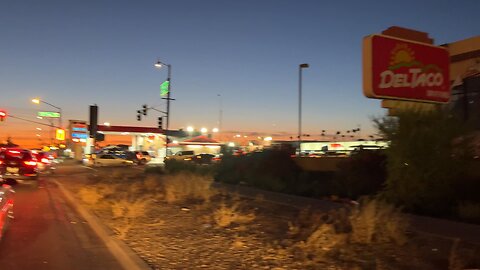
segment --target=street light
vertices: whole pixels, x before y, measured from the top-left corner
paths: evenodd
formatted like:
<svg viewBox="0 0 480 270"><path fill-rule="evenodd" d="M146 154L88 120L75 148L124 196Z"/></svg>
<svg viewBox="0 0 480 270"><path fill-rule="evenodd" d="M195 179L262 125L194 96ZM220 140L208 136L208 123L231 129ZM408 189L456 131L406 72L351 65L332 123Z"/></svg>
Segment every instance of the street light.
<svg viewBox="0 0 480 270"><path fill-rule="evenodd" d="M302 122L301 124L302 116L302 69L307 68L309 68L309 64L305 63L299 65L299 109L298 118L299 116L298 123L298 152L300 156L301 151L302 131Z"/></svg>
<svg viewBox="0 0 480 270"><path fill-rule="evenodd" d="M38 104L43 103L48 105L52 107L57 109L60 116L59 117L59 128L62 128L62 110L61 108L54 105L38 98L31 99L32 103Z"/></svg>
<svg viewBox="0 0 480 270"><path fill-rule="evenodd" d="M166 140L165 155L166 158L168 154L168 133L169 129L170 109L170 100L173 100L170 98L171 92L171 65L169 64L162 63L161 61L157 60L157 61L154 65L155 67L160 69L164 66L167 66L167 70L168 74L167 77L168 85L168 89L167 98L161 98L167 100L166 120L165 136Z"/></svg>

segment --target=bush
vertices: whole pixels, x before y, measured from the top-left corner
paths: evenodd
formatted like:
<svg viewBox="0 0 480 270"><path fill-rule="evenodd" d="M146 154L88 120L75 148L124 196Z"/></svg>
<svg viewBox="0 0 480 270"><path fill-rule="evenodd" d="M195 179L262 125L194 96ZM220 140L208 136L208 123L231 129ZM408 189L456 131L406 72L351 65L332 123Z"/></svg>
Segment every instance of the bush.
<svg viewBox="0 0 480 270"><path fill-rule="evenodd" d="M222 161L217 171L215 179L222 182L237 184L244 182L250 185L264 189L278 192L285 191L298 179L300 169L291 158L288 152L277 150L267 150L265 151L237 157L233 156L226 156Z"/></svg>
<svg viewBox="0 0 480 270"><path fill-rule="evenodd" d="M468 202L463 202L458 205L457 213L459 218L464 221L476 223L480 224L480 203Z"/></svg>
<svg viewBox="0 0 480 270"><path fill-rule="evenodd" d="M174 174L182 172L188 172L197 174L202 175L212 175L214 174L216 169L215 165L202 165L187 161L171 160L166 160L165 163L165 169L168 173L173 174Z"/></svg>
<svg viewBox="0 0 480 270"><path fill-rule="evenodd" d="M424 113L416 112L403 112L396 118L385 118L376 122L378 128L385 138L392 142L386 153L388 158L387 167L388 175L385 188L382 192L382 196L391 202L404 206L406 210L422 214L441 216L449 216L454 212L452 207L457 199L455 189L458 180L463 178L466 166L465 157L467 153L468 142L464 140L459 140L466 132L466 128L462 122L441 111Z"/></svg>
<svg viewBox="0 0 480 270"><path fill-rule="evenodd" d="M159 166L147 166L146 168L145 166L144 172L147 174L163 174L165 173L165 169L163 167Z"/></svg>
<svg viewBox="0 0 480 270"><path fill-rule="evenodd" d="M357 199L362 196L377 194L382 189L386 179L386 156L383 150L363 150L353 155L349 158L344 160L338 165L339 169L335 176L334 187L334 191L336 195L353 199Z"/></svg>
<svg viewBox="0 0 480 270"><path fill-rule="evenodd" d="M216 191L211 188L213 181L212 177L203 176L196 174L183 172L173 175L168 175L161 178L159 182L163 189L164 195L165 200L169 203L181 202L187 200L191 199L196 200L201 200L204 202L209 202L211 197L215 195Z"/></svg>

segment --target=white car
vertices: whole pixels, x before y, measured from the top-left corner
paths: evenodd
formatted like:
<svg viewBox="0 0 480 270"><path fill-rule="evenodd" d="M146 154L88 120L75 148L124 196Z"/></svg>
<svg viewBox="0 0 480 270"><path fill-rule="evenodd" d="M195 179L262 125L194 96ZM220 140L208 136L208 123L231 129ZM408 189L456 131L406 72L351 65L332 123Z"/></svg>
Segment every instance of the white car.
<svg viewBox="0 0 480 270"><path fill-rule="evenodd" d="M130 160L123 159L119 157L109 154L99 154L94 160L93 164L95 165L93 166L129 166L134 165L134 162Z"/></svg>

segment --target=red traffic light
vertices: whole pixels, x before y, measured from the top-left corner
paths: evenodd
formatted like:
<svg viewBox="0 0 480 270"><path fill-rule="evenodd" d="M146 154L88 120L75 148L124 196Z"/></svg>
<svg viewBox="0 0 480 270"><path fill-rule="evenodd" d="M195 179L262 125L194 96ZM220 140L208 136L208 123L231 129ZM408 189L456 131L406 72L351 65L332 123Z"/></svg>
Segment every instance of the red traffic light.
<svg viewBox="0 0 480 270"><path fill-rule="evenodd" d="M4 121L7 115L8 114L4 111L0 111L0 121Z"/></svg>

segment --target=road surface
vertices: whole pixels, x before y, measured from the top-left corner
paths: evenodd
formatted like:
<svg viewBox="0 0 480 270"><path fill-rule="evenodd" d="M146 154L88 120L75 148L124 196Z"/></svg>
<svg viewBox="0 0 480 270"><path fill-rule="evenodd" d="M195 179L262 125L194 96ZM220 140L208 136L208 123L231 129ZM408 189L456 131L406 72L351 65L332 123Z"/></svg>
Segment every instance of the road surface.
<svg viewBox="0 0 480 270"><path fill-rule="evenodd" d="M67 269L71 270L80 269L123 269L88 225L66 201L62 193L49 177L41 177L41 183L38 189L24 184L13 186L16 192L14 211L15 218L0 245L0 269L15 270Z"/></svg>

